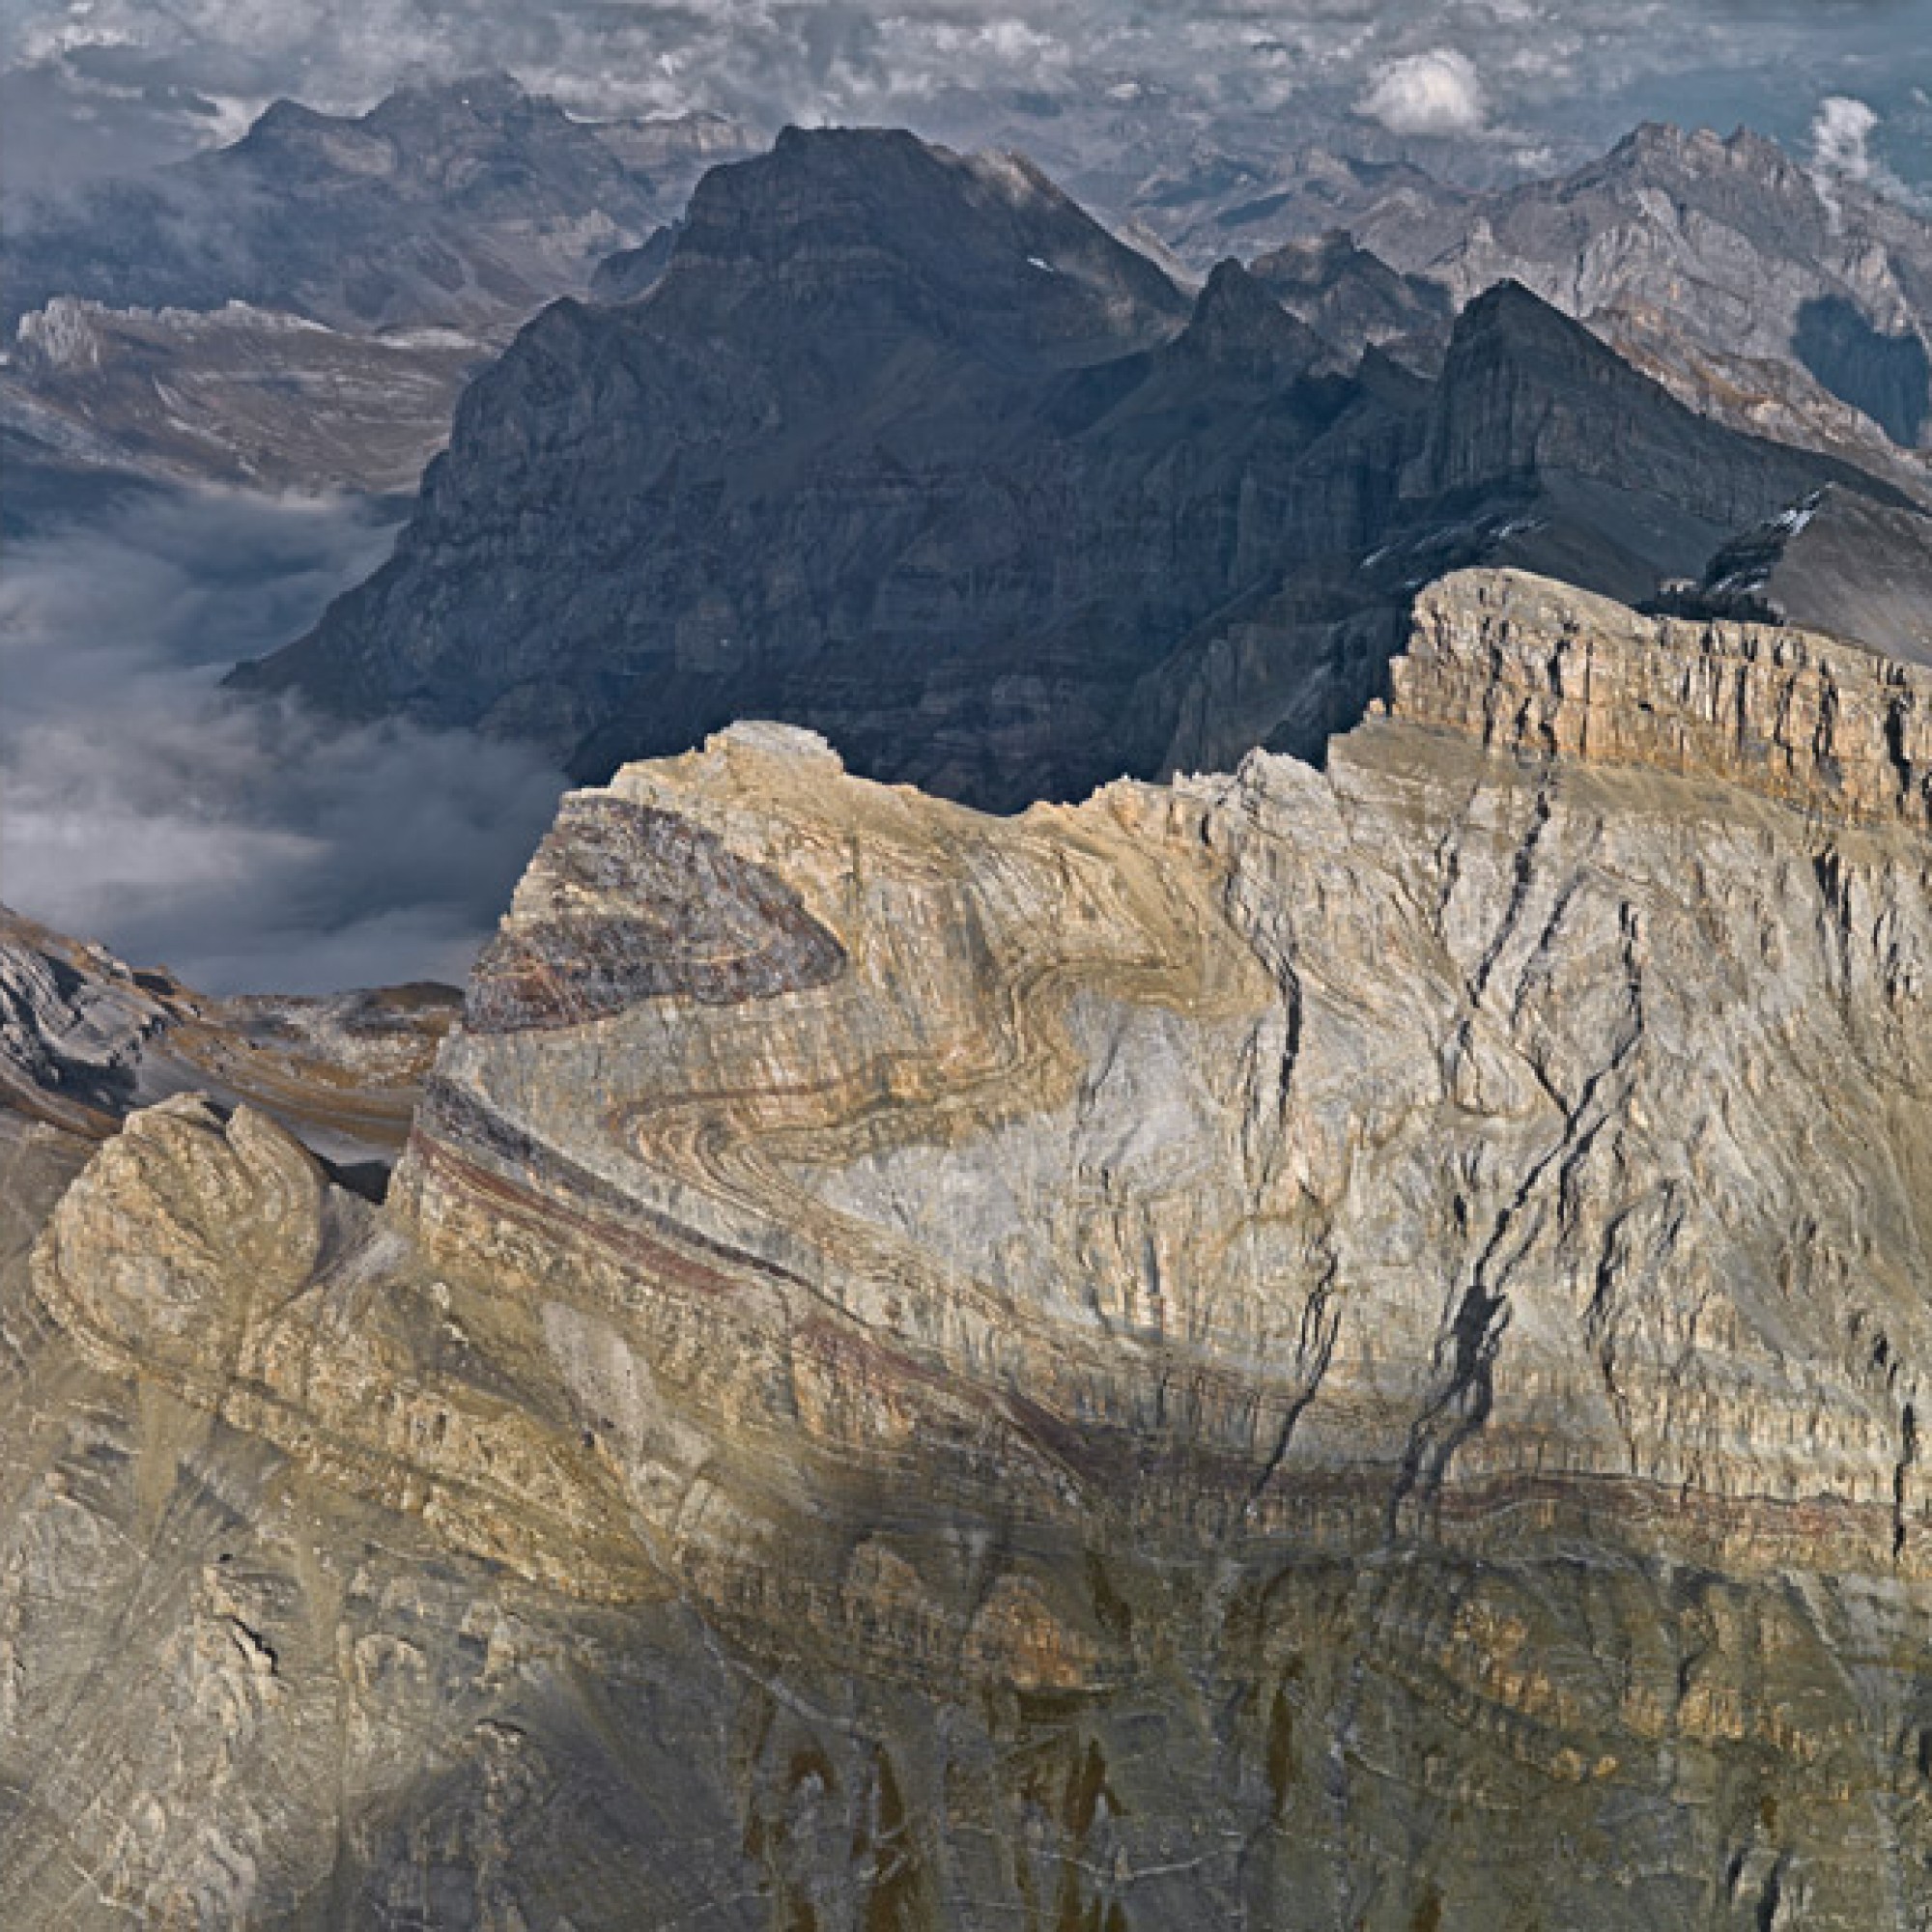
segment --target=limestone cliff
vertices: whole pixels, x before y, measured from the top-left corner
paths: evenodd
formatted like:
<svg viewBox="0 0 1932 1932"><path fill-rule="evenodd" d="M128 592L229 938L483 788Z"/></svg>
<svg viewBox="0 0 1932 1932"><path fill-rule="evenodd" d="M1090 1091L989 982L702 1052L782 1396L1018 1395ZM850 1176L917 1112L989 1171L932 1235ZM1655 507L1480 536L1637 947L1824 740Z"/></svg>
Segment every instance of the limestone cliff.
<svg viewBox="0 0 1932 1932"><path fill-rule="evenodd" d="M570 798L475 975L383 1208L345 1196L266 1118L180 1098L135 1118L62 1199L23 1281L5 1277L0 1572L0 1923L1188 1927L1908 1927L1932 1913L1932 1532L1919 1452L1932 1342L1932 1024L1925 673L1812 637L1650 618L1533 578L1483 573L1425 592L1389 703L1314 769L1257 753L1235 776L1118 786L1005 821L854 778L809 733L753 724Z"/></svg>

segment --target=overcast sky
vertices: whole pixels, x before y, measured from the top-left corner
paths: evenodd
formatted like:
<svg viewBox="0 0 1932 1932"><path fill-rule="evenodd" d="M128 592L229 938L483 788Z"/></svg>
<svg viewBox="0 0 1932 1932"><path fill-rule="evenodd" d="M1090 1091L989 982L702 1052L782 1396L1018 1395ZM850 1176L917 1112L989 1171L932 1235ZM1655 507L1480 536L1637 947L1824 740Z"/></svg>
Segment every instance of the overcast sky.
<svg viewBox="0 0 1932 1932"><path fill-rule="evenodd" d="M238 132L268 99L283 94L335 110L365 107L408 74L431 78L499 67L586 114L715 108L773 128L787 120L890 121L952 132L960 121L959 91L1024 96L1028 111L1100 104L1128 134L1135 115L1185 119L1212 141L1214 125L1277 121L1287 144L1335 126L1436 145L1480 170L1569 158L1644 117L1763 128L1800 148L1828 99L1866 109L1861 155L1922 190L1932 179L1932 0L1453 0L1387 5L1359 0L1215 0L1188 7L1102 0L907 0L885 10L828 0L7 0L13 29L0 88L12 185L148 162Z"/></svg>

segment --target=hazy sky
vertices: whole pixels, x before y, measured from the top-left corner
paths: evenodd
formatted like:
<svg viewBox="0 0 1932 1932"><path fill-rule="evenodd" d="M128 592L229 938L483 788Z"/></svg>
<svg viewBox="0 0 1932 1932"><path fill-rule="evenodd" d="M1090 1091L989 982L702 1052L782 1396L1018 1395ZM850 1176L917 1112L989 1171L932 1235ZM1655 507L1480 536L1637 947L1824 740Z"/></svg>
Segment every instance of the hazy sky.
<svg viewBox="0 0 1932 1932"><path fill-rule="evenodd" d="M1211 140L1215 122L1278 117L1286 141L1335 124L1461 149L1471 162L1530 164L1543 150L1564 158L1648 115L1728 127L1747 121L1801 146L1828 98L1858 102L1871 114L1863 156L1922 188L1932 181L1932 0L1454 0L1388 5L1357 0L1216 0L1189 7L1094 0L906 0L885 9L820 0L559 0L487 5L462 0L10 0L9 66L0 80L13 185L149 160L238 132L268 99L286 94L336 110L367 105L410 72L427 78L501 66L583 112L721 110L774 127L786 120L953 121L959 90L1024 96L1027 111L1101 106L1130 129L1134 115L1183 117Z"/></svg>

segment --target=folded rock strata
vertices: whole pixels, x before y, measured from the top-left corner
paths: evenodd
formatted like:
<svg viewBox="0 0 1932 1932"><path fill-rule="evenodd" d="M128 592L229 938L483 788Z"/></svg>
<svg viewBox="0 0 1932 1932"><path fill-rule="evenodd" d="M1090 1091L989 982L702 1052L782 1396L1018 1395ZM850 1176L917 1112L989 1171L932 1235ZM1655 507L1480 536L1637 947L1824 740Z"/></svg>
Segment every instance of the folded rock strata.
<svg viewBox="0 0 1932 1932"><path fill-rule="evenodd" d="M1810 636L1648 617L1534 578L1484 572L1426 591L1387 705L1314 769L1258 753L1235 776L1126 784L1006 821L851 777L810 733L752 724L570 799L475 975L382 1209L344 1195L268 1120L182 1098L135 1118L65 1195L3 1312L19 1403L0 1422L9 1502L0 1586L0 1854L20 1884L0 1920L743 1926L1912 1926L1932 1911L1932 1538L1921 1467L1932 1145L1926 673ZM138 1604L145 1677L110 1666Z"/></svg>

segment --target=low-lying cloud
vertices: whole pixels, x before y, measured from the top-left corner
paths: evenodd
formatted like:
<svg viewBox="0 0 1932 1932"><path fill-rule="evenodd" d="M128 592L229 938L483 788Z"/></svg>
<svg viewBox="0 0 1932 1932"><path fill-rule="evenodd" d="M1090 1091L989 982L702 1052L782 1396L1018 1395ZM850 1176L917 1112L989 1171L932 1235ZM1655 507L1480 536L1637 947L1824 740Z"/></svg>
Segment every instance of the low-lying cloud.
<svg viewBox="0 0 1932 1932"><path fill-rule="evenodd" d="M524 748L405 726L333 728L291 704L241 703L215 688L228 664L297 636L332 593L366 572L386 550L390 533L355 498L282 499L209 490L133 499L92 527L67 526L14 545L0 588L0 895L15 908L78 936L99 939L138 964L166 964L205 990L315 991L421 978L459 980L503 906L565 781Z"/></svg>

